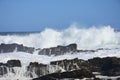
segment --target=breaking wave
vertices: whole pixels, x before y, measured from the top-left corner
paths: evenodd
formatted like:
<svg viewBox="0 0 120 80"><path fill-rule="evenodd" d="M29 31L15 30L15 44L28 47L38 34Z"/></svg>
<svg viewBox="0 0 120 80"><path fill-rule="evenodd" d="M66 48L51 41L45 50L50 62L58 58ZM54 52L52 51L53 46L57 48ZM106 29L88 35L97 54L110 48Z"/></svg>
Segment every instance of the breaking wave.
<svg viewBox="0 0 120 80"><path fill-rule="evenodd" d="M72 43L76 43L78 45L78 49L88 49L105 48L116 48L120 47L120 32L116 32L111 26L100 26L99 28L95 27L85 28L79 28L75 25L71 25L69 28L62 30L57 30L49 28L47 28L43 31L38 33L31 33L27 35L19 35L15 34L9 35L10 34L6 35L0 35L0 43L4 43L8 44L13 43L24 44L22 45L38 48L42 48L53 47L59 45L67 45Z"/></svg>

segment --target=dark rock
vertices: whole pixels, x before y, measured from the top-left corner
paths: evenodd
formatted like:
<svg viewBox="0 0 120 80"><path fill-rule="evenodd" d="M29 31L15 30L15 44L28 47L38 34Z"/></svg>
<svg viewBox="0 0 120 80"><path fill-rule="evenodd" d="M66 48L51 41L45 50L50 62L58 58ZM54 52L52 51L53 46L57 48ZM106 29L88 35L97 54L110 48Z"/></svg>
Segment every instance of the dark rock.
<svg viewBox="0 0 120 80"><path fill-rule="evenodd" d="M3 42L0 46L0 53L14 52L16 50L17 51L24 52L33 53L34 52L34 48L32 47L28 47L14 43L15 44L3 44Z"/></svg>
<svg viewBox="0 0 120 80"><path fill-rule="evenodd" d="M81 60L77 58L69 60L66 60L68 59L58 61L54 61L49 64L53 65L57 65L61 67L67 71L73 70L80 69L81 64L85 61L83 60Z"/></svg>
<svg viewBox="0 0 120 80"><path fill-rule="evenodd" d="M21 67L21 62L18 60L11 60L7 61L7 63L0 63L0 75L3 75L8 73L9 70L11 72L14 73L14 71L13 67Z"/></svg>
<svg viewBox="0 0 120 80"><path fill-rule="evenodd" d="M44 75L48 73L47 66L47 65L39 63L41 64L38 64L38 62L31 62L28 67L27 69L30 73L28 74L32 77L33 77L32 74L33 72L38 76Z"/></svg>
<svg viewBox="0 0 120 80"><path fill-rule="evenodd" d="M116 79L119 80L120 80L120 76L119 78Z"/></svg>
<svg viewBox="0 0 120 80"><path fill-rule="evenodd" d="M7 69L5 65L3 65L0 63L1 64L0 67L0 75L3 75L7 73Z"/></svg>
<svg viewBox="0 0 120 80"><path fill-rule="evenodd" d="M0 63L0 66L6 66L6 64L4 63Z"/></svg>
<svg viewBox="0 0 120 80"><path fill-rule="evenodd" d="M77 52L83 52L81 53L86 52L92 53L91 52L93 53L97 51L95 50L77 50Z"/></svg>
<svg viewBox="0 0 120 80"><path fill-rule="evenodd" d="M99 78L94 78L94 80L102 80Z"/></svg>
<svg viewBox="0 0 120 80"><path fill-rule="evenodd" d="M120 58L112 57L106 57L104 58L96 58L90 59L88 60L91 65L97 68L99 68L99 69L102 74L102 75L113 76L119 76L120 74Z"/></svg>
<svg viewBox="0 0 120 80"><path fill-rule="evenodd" d="M55 78L47 76L42 76L44 77L41 77L33 79L34 80L58 80Z"/></svg>
<svg viewBox="0 0 120 80"><path fill-rule="evenodd" d="M7 66L10 67L21 67L21 62L18 60L8 60L7 62Z"/></svg>
<svg viewBox="0 0 120 80"><path fill-rule="evenodd" d="M69 60L65 59L66 60L54 61L49 64L53 65L57 65L61 67L67 71L73 70L84 69L90 70L92 72L98 72L102 75L109 76L119 76L120 74L120 58L113 57L109 57L101 58L95 57L97 58L90 59L86 61L78 59L78 58L73 59Z"/></svg>
<svg viewBox="0 0 120 80"><path fill-rule="evenodd" d="M77 49L77 45L75 44L71 44L67 46L59 46L50 48L46 48L42 49L39 53L41 55L62 55L68 52L75 52Z"/></svg>
<svg viewBox="0 0 120 80"><path fill-rule="evenodd" d="M54 79L53 80L57 79L55 80L59 79L68 78L77 78L82 79L86 77L87 78L89 78L94 77L94 76L91 71L83 69L79 70L77 70L66 72L58 73L54 73L43 76L39 78L38 78L32 80L39 80L40 79L41 80L43 78L52 78ZM52 79L51 79L51 80L52 80Z"/></svg>
<svg viewBox="0 0 120 80"><path fill-rule="evenodd" d="M2 76L8 73L8 72L15 73L13 68L11 67L4 66L0 66L0 77L2 74Z"/></svg>

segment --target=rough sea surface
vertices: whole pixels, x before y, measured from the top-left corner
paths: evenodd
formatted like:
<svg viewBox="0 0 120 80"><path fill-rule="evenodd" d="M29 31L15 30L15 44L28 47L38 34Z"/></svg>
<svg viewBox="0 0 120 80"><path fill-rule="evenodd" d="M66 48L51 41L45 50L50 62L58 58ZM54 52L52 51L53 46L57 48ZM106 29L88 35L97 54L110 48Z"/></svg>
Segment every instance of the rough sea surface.
<svg viewBox="0 0 120 80"><path fill-rule="evenodd" d="M96 57L120 57L120 33L119 31L115 31L112 27L108 26L102 26L101 28L97 28L95 27L84 29L78 28L74 25L64 30L56 30L48 28L47 27L44 31L38 32L1 32L0 35L0 44L2 43L9 44L13 43L22 44L29 47L42 48L40 49L45 48L54 47L58 45L67 45L72 43L76 43L78 45L78 49L83 50L95 50L101 48L103 49L95 52L81 52L70 54L72 53L67 53L64 55L55 56L53 55L49 56L45 55L38 55L38 52L36 51L32 54L23 52L19 52L15 51L10 53L1 53L0 56L0 62L6 63L9 60L13 59L17 59L21 61L22 63L22 67L20 68L16 68L14 69L16 74L9 73L3 76L0 76L0 80L17 80L15 79L23 80L27 80L31 79L30 76L24 75L26 70L26 66L31 62L37 62L45 64L49 64L52 61L54 61L66 59L72 59L77 58L85 60L90 59ZM32 77L36 78L37 76L35 75ZM54 72L54 71L55 70L51 71Z"/></svg>

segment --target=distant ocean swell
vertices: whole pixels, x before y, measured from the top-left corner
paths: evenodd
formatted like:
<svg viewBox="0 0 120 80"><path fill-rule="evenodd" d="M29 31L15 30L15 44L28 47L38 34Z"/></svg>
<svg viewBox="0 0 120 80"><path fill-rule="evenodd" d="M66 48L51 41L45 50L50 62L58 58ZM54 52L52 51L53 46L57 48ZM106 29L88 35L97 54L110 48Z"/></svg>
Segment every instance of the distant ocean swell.
<svg viewBox="0 0 120 80"><path fill-rule="evenodd" d="M68 28L63 30L55 30L50 28L46 28L44 31L33 33L34 32L29 33L25 32L26 33L16 33L18 34L14 33L0 34L0 44L3 43L9 44L11 43L15 43L22 44L26 46L38 48L42 48L53 47L59 45L67 45L72 43L76 43L78 45L78 49L89 49L106 48L119 48L120 46L120 32L116 32L111 26L102 26L99 28L93 27L85 29L81 28L83 29L76 27L78 26L73 25ZM23 35L18 35L21 34Z"/></svg>

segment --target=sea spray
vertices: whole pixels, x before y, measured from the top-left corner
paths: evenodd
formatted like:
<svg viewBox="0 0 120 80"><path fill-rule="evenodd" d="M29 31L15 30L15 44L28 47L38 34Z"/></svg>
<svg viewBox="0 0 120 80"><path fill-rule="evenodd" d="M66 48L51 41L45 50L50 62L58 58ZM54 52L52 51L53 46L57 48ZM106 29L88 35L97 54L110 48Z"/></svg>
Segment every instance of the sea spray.
<svg viewBox="0 0 120 80"><path fill-rule="evenodd" d="M89 49L106 48L119 48L120 46L120 32L115 31L111 26L102 26L99 28L94 27L88 28L79 28L75 25L71 25L69 28L62 30L57 30L49 28L46 28L45 30L38 33L32 33L25 35L19 35L15 34L9 35L10 34L6 35L0 35L0 43L7 43L5 44L15 43L22 44L26 46L38 48L44 48L53 47L59 45L67 45L72 43L76 43L78 45L78 49Z"/></svg>

